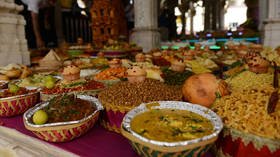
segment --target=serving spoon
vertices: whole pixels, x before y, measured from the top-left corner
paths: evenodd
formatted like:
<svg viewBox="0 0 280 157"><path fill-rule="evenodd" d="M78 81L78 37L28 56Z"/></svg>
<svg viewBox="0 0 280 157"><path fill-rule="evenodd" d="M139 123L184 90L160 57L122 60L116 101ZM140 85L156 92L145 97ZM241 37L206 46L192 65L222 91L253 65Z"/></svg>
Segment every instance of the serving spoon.
<svg viewBox="0 0 280 157"><path fill-rule="evenodd" d="M267 108L267 113L270 114L276 111L275 110L279 97L278 94L279 87L278 76L278 71L277 66L275 62L273 62L274 71L273 84L274 90L271 94L269 100L269 102Z"/></svg>

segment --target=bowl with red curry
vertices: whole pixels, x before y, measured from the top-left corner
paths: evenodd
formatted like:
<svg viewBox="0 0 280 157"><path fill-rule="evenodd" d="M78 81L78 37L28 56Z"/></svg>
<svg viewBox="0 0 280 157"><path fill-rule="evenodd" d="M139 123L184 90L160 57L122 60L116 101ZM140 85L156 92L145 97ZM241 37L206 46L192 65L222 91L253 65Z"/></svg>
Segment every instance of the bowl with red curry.
<svg viewBox="0 0 280 157"><path fill-rule="evenodd" d="M63 94L53 98L51 100L37 104L37 105L25 112L23 119L25 127L29 130L33 132L37 137L46 141L53 142L64 142L72 140L84 134L94 126L97 121L99 117L100 111L103 110L103 107L98 100L94 97L86 95Z"/></svg>

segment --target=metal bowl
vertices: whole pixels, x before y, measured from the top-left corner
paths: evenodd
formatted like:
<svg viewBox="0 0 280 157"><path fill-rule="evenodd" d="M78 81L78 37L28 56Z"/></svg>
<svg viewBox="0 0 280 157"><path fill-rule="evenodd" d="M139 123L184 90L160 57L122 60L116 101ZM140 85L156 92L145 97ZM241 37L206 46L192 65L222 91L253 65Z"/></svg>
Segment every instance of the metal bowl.
<svg viewBox="0 0 280 157"><path fill-rule="evenodd" d="M218 138L218 135L221 131L223 127L223 123L218 115L209 109L202 106L185 102L175 101L157 101L161 106L152 106L151 109L174 109L185 110L193 112L200 115L205 118L211 121L213 125L214 130L212 134L195 139L191 140L175 142L167 142L157 141L146 138L135 132L131 128L130 124L132 120L135 116L145 112L149 110L146 105L151 103L144 103L137 107L132 110L126 114L123 120L121 128L121 132L124 136L130 140L132 146L140 156L155 156L153 157L162 156L186 156L191 157L196 156L200 156L206 152Z"/></svg>
<svg viewBox="0 0 280 157"><path fill-rule="evenodd" d="M0 116L7 117L15 116L23 113L28 109L33 106L39 102L39 91L37 90L38 91L31 92L27 94L20 95L3 98L0 98Z"/></svg>
<svg viewBox="0 0 280 157"><path fill-rule="evenodd" d="M80 136L84 134L90 129L92 128L98 119L100 111L103 110L103 106L101 104L98 100L98 99L91 96L85 95L77 95L77 99L78 98L91 102L92 105L96 107L96 110L90 115L80 120L74 121L65 122L49 123L41 125L37 125L33 123L32 122L32 116L33 116L35 112L48 106L50 102L43 102L38 104L24 113L23 118L24 124L26 128L27 129L31 131L38 137L46 141L53 142L62 142L69 141Z"/></svg>

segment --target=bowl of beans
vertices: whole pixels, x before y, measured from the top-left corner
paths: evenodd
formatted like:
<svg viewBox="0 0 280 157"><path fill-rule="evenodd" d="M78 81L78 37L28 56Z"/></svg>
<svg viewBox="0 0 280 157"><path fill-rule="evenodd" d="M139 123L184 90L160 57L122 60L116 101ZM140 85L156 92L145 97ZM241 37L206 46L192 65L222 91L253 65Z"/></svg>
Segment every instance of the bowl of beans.
<svg viewBox="0 0 280 157"><path fill-rule="evenodd" d="M140 104L144 102L148 102L164 100L169 100L178 101L182 100L181 87L169 86L159 81L151 79L146 79L145 81L137 83L131 83L127 81L121 82L110 87L102 91L98 94L98 98L101 103L104 107L105 112L102 115L101 122L102 126L111 131L115 132L120 133L120 128L122 120L125 114L132 109Z"/></svg>

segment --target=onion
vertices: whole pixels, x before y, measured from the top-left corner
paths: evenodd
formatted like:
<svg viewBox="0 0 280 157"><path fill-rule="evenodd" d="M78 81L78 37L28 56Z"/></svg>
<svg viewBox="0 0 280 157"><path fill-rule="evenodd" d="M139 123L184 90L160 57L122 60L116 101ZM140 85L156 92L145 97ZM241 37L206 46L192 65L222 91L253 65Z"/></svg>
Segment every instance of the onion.
<svg viewBox="0 0 280 157"><path fill-rule="evenodd" d="M184 100L188 101L192 103L197 104L208 107L213 104L216 98L221 96L228 95L229 93L228 87L225 81L217 79L214 74L207 73L203 73L201 74L197 74L190 77L186 80L183 86L182 91L183 92Z"/></svg>

